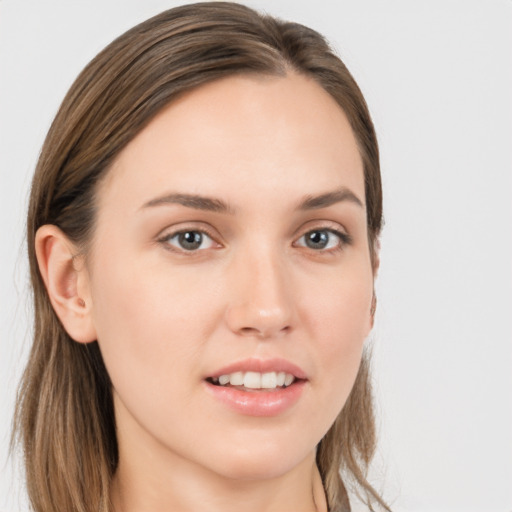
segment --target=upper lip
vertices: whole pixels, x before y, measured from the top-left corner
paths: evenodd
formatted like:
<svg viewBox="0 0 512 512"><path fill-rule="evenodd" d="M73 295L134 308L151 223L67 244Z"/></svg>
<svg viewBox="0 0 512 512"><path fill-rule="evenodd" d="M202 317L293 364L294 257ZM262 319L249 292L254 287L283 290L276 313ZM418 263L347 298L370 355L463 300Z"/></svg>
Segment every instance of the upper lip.
<svg viewBox="0 0 512 512"><path fill-rule="evenodd" d="M297 379L307 379L307 375L299 366L281 358L262 359L256 358L247 358L249 359L240 360L223 367L208 376L210 378L217 378L223 375L231 374L239 371L246 372L250 371L262 373L275 372L283 372L291 374Z"/></svg>

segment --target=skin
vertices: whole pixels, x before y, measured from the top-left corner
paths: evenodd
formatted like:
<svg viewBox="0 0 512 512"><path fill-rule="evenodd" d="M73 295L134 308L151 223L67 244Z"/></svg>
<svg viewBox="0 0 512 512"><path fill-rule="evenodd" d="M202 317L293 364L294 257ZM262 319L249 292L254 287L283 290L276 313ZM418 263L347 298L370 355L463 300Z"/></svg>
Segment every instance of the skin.
<svg viewBox="0 0 512 512"><path fill-rule="evenodd" d="M365 340L372 326L371 307L374 277L368 249L362 160L351 128L342 110L318 84L306 77L291 73L284 77L240 76L227 78L193 90L165 109L123 150L99 188L96 232L86 258L70 259L76 250L55 226L43 226L37 236L38 259L54 307L70 335L79 342L98 340L113 385L120 458L111 496L117 512L218 511L304 511L327 510L315 461L315 448L342 409L356 377ZM273 417L253 417L231 410L206 393L204 379L225 365L247 358L283 358L301 367L308 378L298 403ZM154 200L171 193L204 195L227 204L227 211L211 211ZM331 205L312 209L297 209L308 197L348 189L360 202L343 197ZM206 232L201 247L194 250L183 250L176 235L180 230ZM313 232L327 236L327 248L308 247L303 235Z"/></svg>

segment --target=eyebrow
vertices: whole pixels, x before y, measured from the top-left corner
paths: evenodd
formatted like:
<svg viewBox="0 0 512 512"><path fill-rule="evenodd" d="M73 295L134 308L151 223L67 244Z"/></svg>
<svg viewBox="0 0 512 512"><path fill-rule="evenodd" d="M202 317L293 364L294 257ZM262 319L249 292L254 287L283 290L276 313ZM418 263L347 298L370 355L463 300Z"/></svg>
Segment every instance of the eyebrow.
<svg viewBox="0 0 512 512"><path fill-rule="evenodd" d="M201 210L224 213L232 212L232 209L222 200L194 194L175 193L171 193L151 200L144 204L142 208L152 207L170 204L178 204L190 208Z"/></svg>
<svg viewBox="0 0 512 512"><path fill-rule="evenodd" d="M164 205L177 204L194 209L222 213L234 213L233 208L220 199L195 194L177 193L170 193L163 196L155 198L145 203L141 208L147 208ZM343 187L334 191L314 196L309 195L299 203L296 209L305 211L325 208L337 203L347 201L363 207L363 203L350 189Z"/></svg>
<svg viewBox="0 0 512 512"><path fill-rule="evenodd" d="M337 203L347 201L355 204L361 207L364 207L362 201L349 189L345 187L341 187L340 189L315 196L308 196L299 204L298 209L301 210L312 210L325 208Z"/></svg>

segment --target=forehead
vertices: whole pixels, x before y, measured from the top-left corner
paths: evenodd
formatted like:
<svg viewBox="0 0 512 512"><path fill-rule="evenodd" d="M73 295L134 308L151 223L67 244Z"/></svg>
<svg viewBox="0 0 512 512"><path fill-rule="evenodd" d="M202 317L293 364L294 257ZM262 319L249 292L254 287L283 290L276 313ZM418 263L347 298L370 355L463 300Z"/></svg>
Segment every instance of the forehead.
<svg viewBox="0 0 512 512"><path fill-rule="evenodd" d="M352 129L343 111L332 97L312 79L295 73L290 73L283 77L252 75L233 76L213 82L186 93L161 111L120 153L100 190L100 197L108 195L109 202L115 197L139 204L149 201L158 193L173 190L219 196L238 194L240 202L245 200L240 196L270 195L277 190L286 190L287 194L321 193L340 186L350 187L364 202L363 165Z"/></svg>

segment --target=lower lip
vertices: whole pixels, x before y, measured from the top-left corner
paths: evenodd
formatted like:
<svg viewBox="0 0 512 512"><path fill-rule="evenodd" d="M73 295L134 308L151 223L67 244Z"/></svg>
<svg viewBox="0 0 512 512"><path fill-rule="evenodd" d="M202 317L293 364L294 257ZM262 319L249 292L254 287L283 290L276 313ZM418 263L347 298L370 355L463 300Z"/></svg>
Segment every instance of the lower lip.
<svg viewBox="0 0 512 512"><path fill-rule="evenodd" d="M204 380L207 389L214 397L235 411L250 416L275 416L284 412L295 404L299 399L304 389L305 381L301 380L296 382L285 388L280 388L270 391L264 390L246 391L233 387L225 387L212 384Z"/></svg>

